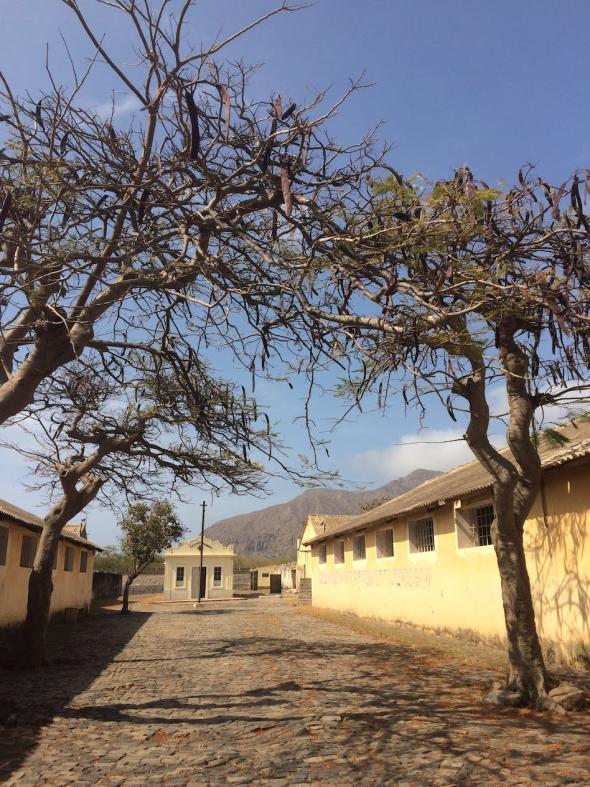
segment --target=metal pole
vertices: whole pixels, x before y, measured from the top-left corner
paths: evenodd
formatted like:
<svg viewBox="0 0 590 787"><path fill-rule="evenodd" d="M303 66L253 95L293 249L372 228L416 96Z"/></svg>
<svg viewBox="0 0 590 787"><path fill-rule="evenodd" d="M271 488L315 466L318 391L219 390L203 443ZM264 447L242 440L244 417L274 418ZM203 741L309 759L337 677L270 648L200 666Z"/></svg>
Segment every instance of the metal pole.
<svg viewBox="0 0 590 787"><path fill-rule="evenodd" d="M204 500L201 505L202 509L201 539L200 546L200 564L199 581L198 602L200 605L201 601L201 581L203 569L203 562L204 540L205 511L206 505Z"/></svg>

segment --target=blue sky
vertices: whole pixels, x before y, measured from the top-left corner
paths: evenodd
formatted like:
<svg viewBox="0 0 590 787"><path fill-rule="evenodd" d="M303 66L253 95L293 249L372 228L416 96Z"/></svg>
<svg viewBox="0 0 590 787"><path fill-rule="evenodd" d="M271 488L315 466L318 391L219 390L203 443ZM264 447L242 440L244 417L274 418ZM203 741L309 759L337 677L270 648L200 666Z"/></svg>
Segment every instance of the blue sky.
<svg viewBox="0 0 590 787"><path fill-rule="evenodd" d="M588 94L590 10L587 0L445 0L320 0L299 13L277 16L228 47L225 57L263 64L254 80L253 89L261 98L277 92L298 99L331 85L335 96L363 72L373 86L355 97L334 122L333 131L342 141L352 141L380 122L379 136L393 145L390 163L407 174L419 171L432 178L446 177L463 162L486 181L513 180L519 167L532 161L548 180L564 181L574 168L590 165L590 103ZM395 403L386 415L366 413L342 424L332 435L331 464L347 479L376 486L420 466L443 469L470 457L461 443L408 445L416 440L438 441L460 435L462 431L437 409L425 422L430 431L419 432L418 420ZM44 82L45 43L49 44L49 58L60 78L67 81L60 31L67 39L76 60L89 52L66 7L58 0L21 0L0 5L3 39L0 66L17 92L30 91L33 95ZM263 0L200 0L192 11L190 36L197 46L234 31L277 4ZM179 506L183 520L196 530L202 497L211 503L208 522L290 498L300 490L287 482L271 482L272 496L263 501L225 496L213 501L200 490L187 490L191 504ZM263 385L256 391L295 454L306 447L301 425L291 420L300 413L302 389ZM0 454L0 496L43 514L40 498L20 487L24 469L13 455ZM81 1L119 61L131 64L127 33L116 17L91 0ZM109 101L114 88L118 104L128 100L121 87L103 69L90 84L84 99L97 106ZM112 513L96 506L87 513L93 539L110 544L118 537ZM317 421L326 429L341 405L325 394L314 403ZM226 361L219 361L223 373L235 373Z"/></svg>

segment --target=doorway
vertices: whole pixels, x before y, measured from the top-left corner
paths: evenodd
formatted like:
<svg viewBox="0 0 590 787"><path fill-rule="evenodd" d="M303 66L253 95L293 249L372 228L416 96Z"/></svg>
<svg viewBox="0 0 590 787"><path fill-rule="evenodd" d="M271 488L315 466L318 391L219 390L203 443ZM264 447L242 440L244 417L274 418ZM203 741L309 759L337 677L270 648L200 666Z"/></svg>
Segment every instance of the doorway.
<svg viewBox="0 0 590 787"><path fill-rule="evenodd" d="M279 594L282 592L282 588L281 575L279 574L270 574L270 594Z"/></svg>
<svg viewBox="0 0 590 787"><path fill-rule="evenodd" d="M195 599L199 599L199 567L193 567L191 571L191 598ZM207 571L206 567L203 567L200 578L200 596L203 600L206 596L206 590L207 584L206 579Z"/></svg>

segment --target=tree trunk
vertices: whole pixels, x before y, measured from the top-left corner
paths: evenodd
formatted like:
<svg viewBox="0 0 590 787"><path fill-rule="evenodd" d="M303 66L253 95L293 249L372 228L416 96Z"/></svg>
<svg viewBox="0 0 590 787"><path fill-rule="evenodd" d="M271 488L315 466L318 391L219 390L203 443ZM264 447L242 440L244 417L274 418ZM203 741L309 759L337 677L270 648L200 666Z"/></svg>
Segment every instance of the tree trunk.
<svg viewBox="0 0 590 787"><path fill-rule="evenodd" d="M133 574L127 576L124 587L123 595L123 599L121 611L122 614L127 614L129 611L129 598L130 588L133 581L137 578L137 574Z"/></svg>
<svg viewBox="0 0 590 787"><path fill-rule="evenodd" d="M502 598L507 636L509 669L506 688L519 694L523 705L542 707L546 701L548 686L548 678L536 627L535 615L523 541L523 531L518 525L514 512L514 489L502 494L496 494L496 523L492 533L501 582Z"/></svg>
<svg viewBox="0 0 590 787"><path fill-rule="evenodd" d="M27 608L27 615L22 627L20 641L17 646L16 663L19 667L28 668L34 668L42 666L47 663L46 646L50 607L53 586L52 577L53 566L62 526L59 520L46 520L41 535L32 571L29 578Z"/></svg>
<svg viewBox="0 0 590 787"><path fill-rule="evenodd" d="M506 380L509 408L508 442L516 463L500 453L491 444L488 437L489 413L485 389L486 383L485 364L481 355L474 353L472 362L472 377L466 382L458 382L454 390L468 400L470 412L470 419L465 438L473 453L494 479L495 522L492 528L492 537L501 581L502 597L507 636L509 668L506 689L519 695L519 704L542 708L547 705L548 679L536 627L534 609L523 541L524 524L539 489L541 473L541 466L538 453L530 438L529 431L534 412L532 401L526 386L529 359L515 342L509 329L502 335L501 358Z"/></svg>

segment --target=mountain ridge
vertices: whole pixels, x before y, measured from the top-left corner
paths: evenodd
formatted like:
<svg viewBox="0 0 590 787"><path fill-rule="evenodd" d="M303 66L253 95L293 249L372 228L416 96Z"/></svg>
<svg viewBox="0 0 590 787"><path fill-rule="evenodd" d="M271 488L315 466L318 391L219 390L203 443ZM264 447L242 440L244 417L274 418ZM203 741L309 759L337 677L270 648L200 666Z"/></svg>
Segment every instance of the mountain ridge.
<svg viewBox="0 0 590 787"><path fill-rule="evenodd" d="M289 501L261 508L251 512L237 515L218 521L206 529L207 536L226 544L233 544L238 555L246 557L276 558L295 553L296 542L308 514L349 514L353 516L360 513L360 505L386 497L396 497L439 475L438 471L418 469L405 476L391 481L376 489L355 491L324 488L317 488L306 490Z"/></svg>

